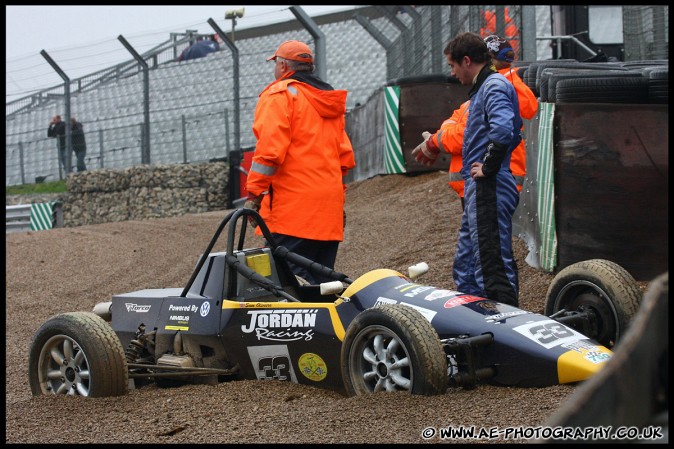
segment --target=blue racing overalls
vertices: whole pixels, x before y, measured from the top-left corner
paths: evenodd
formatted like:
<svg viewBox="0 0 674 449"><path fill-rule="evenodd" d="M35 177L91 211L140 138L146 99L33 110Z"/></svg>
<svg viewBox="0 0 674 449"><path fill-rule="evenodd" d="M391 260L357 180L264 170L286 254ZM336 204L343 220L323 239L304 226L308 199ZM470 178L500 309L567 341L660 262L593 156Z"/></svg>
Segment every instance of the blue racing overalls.
<svg viewBox="0 0 674 449"><path fill-rule="evenodd" d="M465 203L453 267L453 278L459 291L518 306L518 271L512 248L512 218L519 200L519 193L510 168L510 155L521 139L520 131L522 124L516 92L512 84L488 64L478 75L476 83L470 93L471 98L462 151L463 164L461 174L465 182L464 191ZM484 177L473 180L470 174L471 164L482 161Z"/></svg>

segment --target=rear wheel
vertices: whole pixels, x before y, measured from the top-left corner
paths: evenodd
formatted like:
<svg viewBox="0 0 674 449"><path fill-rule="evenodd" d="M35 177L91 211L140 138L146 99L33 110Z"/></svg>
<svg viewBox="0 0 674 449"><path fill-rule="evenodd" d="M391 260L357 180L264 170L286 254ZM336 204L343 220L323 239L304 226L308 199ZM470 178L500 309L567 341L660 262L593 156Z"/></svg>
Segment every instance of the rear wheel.
<svg viewBox="0 0 674 449"><path fill-rule="evenodd" d="M430 324L418 311L404 305L386 305L365 310L354 319L347 330L342 348L342 373L348 396L384 391L406 391L413 394L426 395L444 394L447 388L447 360L437 333Z"/></svg>
<svg viewBox="0 0 674 449"><path fill-rule="evenodd" d="M554 278L548 289L545 310L545 314L549 316L561 310L582 312L587 311L591 312L595 318L592 335L587 335L608 348L613 347L625 333L631 320L636 314L642 298L642 292L635 280L625 269L613 262L602 259L593 259L576 263L562 269Z"/></svg>
<svg viewBox="0 0 674 449"><path fill-rule="evenodd" d="M128 368L121 343L111 327L99 316L89 312L75 312L57 315L49 319L39 328L32 341L29 357L29 382L33 395L56 394L91 397L121 396L128 392Z"/></svg>

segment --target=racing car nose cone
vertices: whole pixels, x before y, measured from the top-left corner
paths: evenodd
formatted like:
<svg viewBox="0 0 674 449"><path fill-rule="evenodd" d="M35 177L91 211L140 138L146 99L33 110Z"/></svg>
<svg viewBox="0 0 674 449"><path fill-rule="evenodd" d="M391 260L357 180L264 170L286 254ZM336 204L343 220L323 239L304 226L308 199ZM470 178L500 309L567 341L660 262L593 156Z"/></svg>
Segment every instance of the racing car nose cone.
<svg viewBox="0 0 674 449"><path fill-rule="evenodd" d="M566 352L559 357L557 363L558 376L560 384L583 381L600 371L608 360L612 357L613 352L603 346L598 345L591 348L583 348L579 350L571 350Z"/></svg>

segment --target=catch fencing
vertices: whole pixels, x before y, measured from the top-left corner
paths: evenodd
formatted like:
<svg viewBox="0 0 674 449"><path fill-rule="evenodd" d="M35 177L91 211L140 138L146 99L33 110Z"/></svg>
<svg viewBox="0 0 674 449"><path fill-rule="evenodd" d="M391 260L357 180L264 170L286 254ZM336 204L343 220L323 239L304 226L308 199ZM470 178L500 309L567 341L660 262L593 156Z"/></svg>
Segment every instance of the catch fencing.
<svg viewBox="0 0 674 449"><path fill-rule="evenodd" d="M6 186L61 179L66 176L59 164L56 142L46 136L47 126L53 115L63 115L69 104L70 114L83 124L87 143L87 169L124 168L146 163L142 155L147 154L150 163L195 163L228 159L231 152L256 145L252 125L258 95L273 78L273 71L265 60L283 40L302 39L315 47L316 38L296 20L237 31L235 44L238 58L225 46L204 58L178 62L177 55L198 36L193 33L172 33L170 39L141 54L148 67L149 95L145 102L144 74L135 59L69 82L68 90L63 83L6 104ZM550 6L504 5L446 5L404 6L368 6L312 18L325 39L326 80L337 88L348 90L347 113L364 104L391 80L411 76L448 72L442 51L448 40L458 32L477 31L483 34L495 32L510 37L521 61L550 58L550 42L540 38L550 34ZM634 60L660 57L668 52L657 45L668 25L668 6L624 6L625 35L631 38L628 56ZM6 70L13 79L35 76L36 72L52 69L39 55L35 61L26 60L24 69ZM80 56L72 53L54 52L55 63ZM149 123L145 124L145 111L149 111Z"/></svg>

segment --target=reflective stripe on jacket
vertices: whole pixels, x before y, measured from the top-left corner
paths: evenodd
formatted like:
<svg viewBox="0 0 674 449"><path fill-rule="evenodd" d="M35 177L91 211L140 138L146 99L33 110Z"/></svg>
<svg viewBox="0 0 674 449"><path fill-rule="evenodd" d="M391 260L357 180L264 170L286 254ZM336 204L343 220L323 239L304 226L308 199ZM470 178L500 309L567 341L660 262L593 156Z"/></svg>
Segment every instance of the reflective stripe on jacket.
<svg viewBox="0 0 674 449"><path fill-rule="evenodd" d="M468 108L470 101L468 100L455 109L451 117L443 122L437 133L431 136L432 141L443 151L451 155L449 169L449 185L462 198L464 195L464 183L460 173L462 165L462 157L463 135L465 128L468 115Z"/></svg>
<svg viewBox="0 0 674 449"><path fill-rule="evenodd" d="M315 240L343 240L345 189L343 178L355 164L353 149L345 130L346 90L322 90L300 81L288 78L292 72L284 78L274 81L263 90L256 107L253 128L257 142L247 183L247 191L256 196L268 191L262 202L260 213L271 232ZM260 235L259 227L255 233Z"/></svg>

